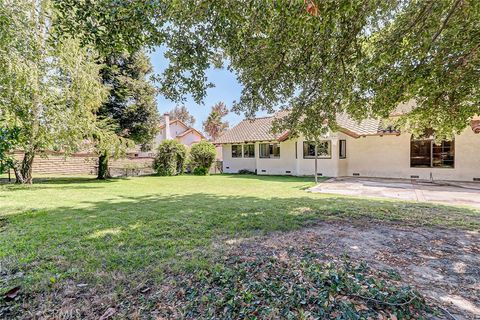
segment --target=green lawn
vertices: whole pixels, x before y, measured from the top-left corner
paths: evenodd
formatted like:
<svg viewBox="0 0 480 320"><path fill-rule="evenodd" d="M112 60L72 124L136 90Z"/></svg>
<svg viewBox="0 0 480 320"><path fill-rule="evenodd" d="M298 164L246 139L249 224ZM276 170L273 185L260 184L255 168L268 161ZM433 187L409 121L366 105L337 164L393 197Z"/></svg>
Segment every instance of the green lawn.
<svg viewBox="0 0 480 320"><path fill-rule="evenodd" d="M119 286L150 280L160 281L167 267L174 270L197 267L208 267L215 242L223 239L247 237L277 231L287 231L314 224L327 219L380 219L403 223L479 229L479 211L462 208L380 200L367 200L307 193L305 189L313 185L312 178L243 176L237 175L218 175L214 176L145 177L96 181L90 178L71 178L44 180L31 186L0 184L0 294L17 285L33 296L40 292L51 290L69 281L115 287L119 278Z"/></svg>

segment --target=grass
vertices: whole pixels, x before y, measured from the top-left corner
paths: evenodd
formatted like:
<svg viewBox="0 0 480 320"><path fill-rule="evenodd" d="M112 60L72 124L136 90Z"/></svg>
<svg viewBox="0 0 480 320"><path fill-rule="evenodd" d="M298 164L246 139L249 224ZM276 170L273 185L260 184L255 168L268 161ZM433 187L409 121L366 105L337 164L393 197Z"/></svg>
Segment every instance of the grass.
<svg viewBox="0 0 480 320"><path fill-rule="evenodd" d="M21 286L24 293L35 296L42 292L55 290L66 283L84 283L124 290L129 286L146 281L161 281L166 269L208 268L215 245L219 240L248 237L275 232L285 232L332 219L376 219L401 223L477 229L480 225L479 212L464 208L373 199L365 200L353 198L312 194L304 190L313 185L312 178L260 176L218 175L212 176L147 177L98 181L88 177L53 179L45 179L30 186L0 184L0 295L15 286Z"/></svg>

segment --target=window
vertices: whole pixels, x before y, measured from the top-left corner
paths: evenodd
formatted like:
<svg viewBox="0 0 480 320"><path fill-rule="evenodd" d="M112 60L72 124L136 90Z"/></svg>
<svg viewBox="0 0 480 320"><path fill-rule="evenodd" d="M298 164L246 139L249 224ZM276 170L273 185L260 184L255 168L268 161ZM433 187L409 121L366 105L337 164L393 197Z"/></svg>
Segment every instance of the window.
<svg viewBox="0 0 480 320"><path fill-rule="evenodd" d="M410 157L411 163L411 167L431 167L431 140L411 140L411 153Z"/></svg>
<svg viewBox="0 0 480 320"><path fill-rule="evenodd" d="M242 156L242 145L232 145L232 158L241 158Z"/></svg>
<svg viewBox="0 0 480 320"><path fill-rule="evenodd" d="M280 145L277 143L263 143L259 145L260 153L260 158L280 158Z"/></svg>
<svg viewBox="0 0 480 320"><path fill-rule="evenodd" d="M323 140L325 141L320 141L317 146L318 158L330 158L331 156L331 141L329 140ZM304 158L307 159L311 158L315 158L315 143L313 142L304 142L303 146L303 150Z"/></svg>
<svg viewBox="0 0 480 320"><path fill-rule="evenodd" d="M245 158L254 158L255 156L255 145L253 144L246 144L248 145L244 145L244 151L243 153Z"/></svg>
<svg viewBox="0 0 480 320"><path fill-rule="evenodd" d="M443 141L438 144L432 142L432 166L437 167L454 168L454 140L451 141Z"/></svg>
<svg viewBox="0 0 480 320"><path fill-rule="evenodd" d="M410 156L411 162L411 167L438 168L454 168L454 141L444 141L437 143L433 140L427 139L417 140L411 139L411 152Z"/></svg>
<svg viewBox="0 0 480 320"><path fill-rule="evenodd" d="M339 140L339 158L342 159L346 159L346 140Z"/></svg>

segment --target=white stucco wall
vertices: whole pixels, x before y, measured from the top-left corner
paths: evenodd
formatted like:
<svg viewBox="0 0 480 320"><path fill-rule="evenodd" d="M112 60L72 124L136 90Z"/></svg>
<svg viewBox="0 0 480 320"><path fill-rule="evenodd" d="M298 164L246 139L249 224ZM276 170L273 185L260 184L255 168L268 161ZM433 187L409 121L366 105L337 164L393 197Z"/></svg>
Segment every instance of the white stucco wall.
<svg viewBox="0 0 480 320"><path fill-rule="evenodd" d="M201 141L202 139L202 138L198 133L194 132L191 132L178 139L180 143L181 143L187 146L191 146L193 144Z"/></svg>
<svg viewBox="0 0 480 320"><path fill-rule="evenodd" d="M280 158L259 158L259 143L256 143L257 174L262 175L296 175L295 150L295 141L288 140L284 142L280 142Z"/></svg>
<svg viewBox="0 0 480 320"><path fill-rule="evenodd" d="M339 156L338 151L339 147L338 143L339 135L340 134L330 133L321 140L331 140L331 157L327 158L318 158L317 163L317 173L322 176L335 177L339 175ZM302 176L313 176L315 173L315 159L308 158L304 158L303 151L303 144L306 139L302 137L300 137L297 142L298 145L297 150L297 175Z"/></svg>
<svg viewBox="0 0 480 320"><path fill-rule="evenodd" d="M232 158L231 148L232 144L224 144L222 149L223 167L223 172L228 173L238 173L239 170L246 169L254 172L256 168L256 158ZM255 154L257 157L258 146L256 146Z"/></svg>
<svg viewBox="0 0 480 320"><path fill-rule="evenodd" d="M446 180L471 181L475 178L480 178L480 134L475 134L469 127L462 134L455 136L455 168L410 168L410 134L377 136L371 136L356 138L340 133L331 134L327 139L332 141L331 159L318 159L318 172L327 177L348 176L358 174L362 177L380 177L409 179L416 175L421 179L430 179L430 172L435 180ZM231 158L231 145L223 145L222 151L224 172L229 173L237 173L242 169L248 169L262 175L314 175L315 159L303 159L303 137L296 140L289 140L280 143L280 159L259 159L259 142L255 143L255 158ZM346 140L346 159L339 159L339 140ZM297 154L295 157L295 144L297 144Z"/></svg>
<svg viewBox="0 0 480 320"><path fill-rule="evenodd" d="M355 173L359 173L360 176L373 177L408 178L412 176L419 176L420 179L429 179L431 172L435 180L457 180L472 181L474 177L480 177L480 135L474 134L472 130L468 128L461 134L455 137L455 168L410 168L410 143L411 135L405 134L398 136L371 136L363 138L351 139L347 140L347 176L351 176Z"/></svg>
<svg viewBox="0 0 480 320"><path fill-rule="evenodd" d="M179 123L180 122L174 122L170 124L170 129L171 137L173 138L175 137L189 129L187 128Z"/></svg>
<svg viewBox="0 0 480 320"><path fill-rule="evenodd" d="M196 132L192 132L178 139L179 142L187 146L191 146L194 143L198 142L202 140L201 136ZM189 129L183 125L178 122L171 122L170 125L170 129L171 137L174 138ZM154 149L165 139L165 128L163 128L156 136L154 140Z"/></svg>

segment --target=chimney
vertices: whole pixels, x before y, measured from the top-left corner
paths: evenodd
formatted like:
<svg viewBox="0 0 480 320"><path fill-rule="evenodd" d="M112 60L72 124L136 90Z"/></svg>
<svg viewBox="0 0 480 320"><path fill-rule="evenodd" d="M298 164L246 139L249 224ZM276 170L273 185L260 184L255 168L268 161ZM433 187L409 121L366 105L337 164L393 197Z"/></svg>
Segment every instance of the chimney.
<svg viewBox="0 0 480 320"><path fill-rule="evenodd" d="M164 135L164 139L166 140L170 140L172 139L170 129L170 124L169 113L164 113L165 130Z"/></svg>

